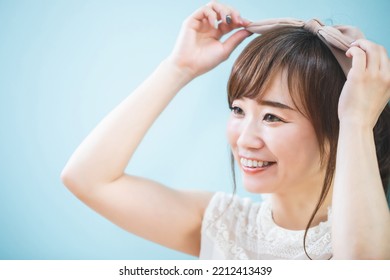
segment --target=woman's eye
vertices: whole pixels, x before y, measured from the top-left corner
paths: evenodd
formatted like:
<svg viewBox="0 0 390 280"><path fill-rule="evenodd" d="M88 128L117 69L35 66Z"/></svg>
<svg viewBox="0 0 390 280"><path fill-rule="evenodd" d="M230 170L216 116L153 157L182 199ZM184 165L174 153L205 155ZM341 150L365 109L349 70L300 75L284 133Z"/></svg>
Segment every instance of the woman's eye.
<svg viewBox="0 0 390 280"><path fill-rule="evenodd" d="M240 107L234 106L232 108L231 106L231 111L232 111L234 115L243 115L244 113L243 111Z"/></svg>
<svg viewBox="0 0 390 280"><path fill-rule="evenodd" d="M263 119L264 121L269 122L281 122L282 120L276 116L271 114L266 114Z"/></svg>

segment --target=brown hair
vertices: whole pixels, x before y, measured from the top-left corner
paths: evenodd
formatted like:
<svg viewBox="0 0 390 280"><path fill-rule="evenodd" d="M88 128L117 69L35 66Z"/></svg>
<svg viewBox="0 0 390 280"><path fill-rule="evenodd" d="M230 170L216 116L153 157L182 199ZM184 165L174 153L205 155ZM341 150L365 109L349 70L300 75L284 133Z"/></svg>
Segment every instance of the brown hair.
<svg viewBox="0 0 390 280"><path fill-rule="evenodd" d="M335 169L337 145L339 129L338 110L338 101L346 79L344 73L328 47L315 35L303 28L291 27L282 27L257 37L245 48L234 64L228 84L228 101L230 108L234 100L244 97L259 100L270 85L273 77L282 70L287 70L287 82L292 99L298 110L310 120L314 128L319 145L322 165L326 167L326 172L320 197L306 227L303 244L306 255L310 258L306 251L306 235L317 212L325 199L332 184ZM386 194L390 175L390 108L388 104L380 116L374 129L374 133L378 162L383 186ZM232 166L234 185L235 181L234 164ZM235 160L232 156L232 165Z"/></svg>

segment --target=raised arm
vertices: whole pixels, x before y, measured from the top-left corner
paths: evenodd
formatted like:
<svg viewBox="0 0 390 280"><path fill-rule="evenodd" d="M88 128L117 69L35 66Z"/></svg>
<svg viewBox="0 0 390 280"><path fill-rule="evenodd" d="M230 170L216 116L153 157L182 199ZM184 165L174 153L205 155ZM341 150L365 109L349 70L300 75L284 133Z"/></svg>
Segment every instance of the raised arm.
<svg viewBox="0 0 390 280"><path fill-rule="evenodd" d="M244 30L239 30L222 43L221 37L233 30L244 26L246 22L240 18L238 12L224 5L212 2L198 10L185 21L174 49L170 56L159 65L152 75L109 114L98 125L81 144L70 158L61 175L63 182L75 195L92 208L116 224L133 233L171 248L195 255L199 254L200 240L200 229L203 212L212 194L199 192L187 192L170 189L150 180L125 174L124 171L137 147L152 124L178 92L189 82L196 77L210 70L226 59L237 45L245 39L250 33ZM226 15L230 15L231 21L229 25L226 21ZM223 19L219 26L214 24L219 19Z"/></svg>
<svg viewBox="0 0 390 280"><path fill-rule="evenodd" d="M367 40L358 40L346 54L353 58L353 65L348 77L339 101L339 113L340 125L333 196L333 227L332 232L334 257L344 259L390 259L390 213L383 189L378 166L373 133L373 129L382 111L388 104L390 97L390 61L385 49Z"/></svg>

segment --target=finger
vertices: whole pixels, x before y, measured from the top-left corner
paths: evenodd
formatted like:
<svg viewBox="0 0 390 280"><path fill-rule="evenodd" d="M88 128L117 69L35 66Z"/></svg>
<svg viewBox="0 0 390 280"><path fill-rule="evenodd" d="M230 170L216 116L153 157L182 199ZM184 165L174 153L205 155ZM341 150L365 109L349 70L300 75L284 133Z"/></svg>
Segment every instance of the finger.
<svg viewBox="0 0 390 280"><path fill-rule="evenodd" d="M238 11L234 9L232 9L232 11L231 15L234 23L241 27L245 27L251 23L252 22L242 17Z"/></svg>
<svg viewBox="0 0 390 280"><path fill-rule="evenodd" d="M347 57L353 58L352 59L352 67L350 72L361 73L365 72L367 63L366 55L365 51L358 47L354 46L353 45L346 53Z"/></svg>
<svg viewBox="0 0 390 280"><path fill-rule="evenodd" d="M231 23L229 24L221 21L219 24L218 28L222 33L224 35L230 32L235 29L242 27L242 25L237 23L231 19Z"/></svg>
<svg viewBox="0 0 390 280"><path fill-rule="evenodd" d="M222 23L230 25L231 24L235 24L241 26L243 26L243 22L238 11L231 7L214 1L207 4L207 6L211 7L218 15L218 20L222 21L220 22Z"/></svg>
<svg viewBox="0 0 390 280"><path fill-rule="evenodd" d="M368 40L363 39L359 39L350 45L361 48L366 54L366 61L367 59L366 66L367 70L373 72L379 71L381 63L381 46L378 45Z"/></svg>
<svg viewBox="0 0 390 280"><path fill-rule="evenodd" d="M206 6L199 8L201 9L196 10L194 14L192 16L194 19L200 22L203 22L204 19L208 19L207 20L211 27L217 28L218 16L216 12L210 7L206 5Z"/></svg>
<svg viewBox="0 0 390 280"><path fill-rule="evenodd" d="M243 19L238 15L240 14L233 14L232 12L231 17L231 23L229 24L230 23L221 22L219 25L219 30L221 30L223 34L226 34L237 28L245 27L251 23L247 20Z"/></svg>
<svg viewBox="0 0 390 280"><path fill-rule="evenodd" d="M228 7L215 1L213 1L209 3L208 2L207 6L217 13L218 17L217 19L223 21L221 22L227 23L228 19L225 17L229 16L231 20L232 19L230 15L231 13L231 12L228 8Z"/></svg>

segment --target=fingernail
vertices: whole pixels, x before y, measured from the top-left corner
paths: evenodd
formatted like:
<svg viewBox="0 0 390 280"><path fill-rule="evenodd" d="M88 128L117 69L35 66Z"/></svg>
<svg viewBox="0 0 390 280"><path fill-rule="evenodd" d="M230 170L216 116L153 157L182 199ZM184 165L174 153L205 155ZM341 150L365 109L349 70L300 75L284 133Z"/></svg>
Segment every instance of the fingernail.
<svg viewBox="0 0 390 280"><path fill-rule="evenodd" d="M226 19L227 24L231 24L232 23L232 19L230 15L228 15L227 14Z"/></svg>

